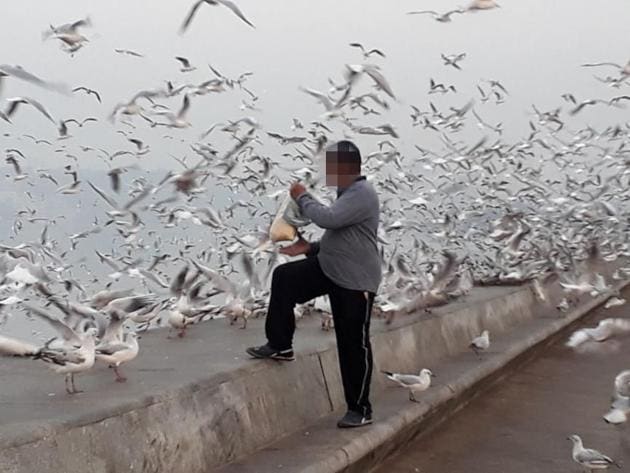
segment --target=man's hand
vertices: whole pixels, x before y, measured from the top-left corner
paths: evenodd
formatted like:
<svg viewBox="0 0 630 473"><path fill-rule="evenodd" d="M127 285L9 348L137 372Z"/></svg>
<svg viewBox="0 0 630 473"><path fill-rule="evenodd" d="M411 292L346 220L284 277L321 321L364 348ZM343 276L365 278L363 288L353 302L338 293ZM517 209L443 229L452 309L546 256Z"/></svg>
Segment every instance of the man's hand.
<svg viewBox="0 0 630 473"><path fill-rule="evenodd" d="M282 255L283 254L290 256L295 256L307 253L310 249L310 243L303 239L300 236L297 242L285 247L280 248L279 251Z"/></svg>
<svg viewBox="0 0 630 473"><path fill-rule="evenodd" d="M301 183L297 182L296 182L291 185L290 189L290 193L291 197L295 200L301 195L306 192L306 188Z"/></svg>

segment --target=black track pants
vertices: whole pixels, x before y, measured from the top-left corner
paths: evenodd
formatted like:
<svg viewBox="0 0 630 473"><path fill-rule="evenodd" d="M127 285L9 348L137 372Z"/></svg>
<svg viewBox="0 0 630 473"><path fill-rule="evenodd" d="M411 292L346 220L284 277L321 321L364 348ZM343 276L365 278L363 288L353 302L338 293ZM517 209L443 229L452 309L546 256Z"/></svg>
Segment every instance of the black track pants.
<svg viewBox="0 0 630 473"><path fill-rule="evenodd" d="M270 346L279 350L291 349L295 326L295 318L293 310L297 303L304 303L316 297L327 294L329 296L337 340L338 353L345 397L349 409L366 415L371 413L369 394L372 370L372 354L369 333L371 311L374 298L373 293L343 288L331 281L323 272L316 257L310 257L278 266L273 273L270 300L266 321L266 335Z"/></svg>

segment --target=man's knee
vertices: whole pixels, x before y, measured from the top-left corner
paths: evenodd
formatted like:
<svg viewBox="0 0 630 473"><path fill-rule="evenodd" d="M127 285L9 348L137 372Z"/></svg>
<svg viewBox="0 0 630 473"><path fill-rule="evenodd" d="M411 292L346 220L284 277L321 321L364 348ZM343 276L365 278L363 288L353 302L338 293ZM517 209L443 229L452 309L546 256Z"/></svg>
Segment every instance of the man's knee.
<svg viewBox="0 0 630 473"><path fill-rule="evenodd" d="M272 283L278 284L277 283L286 281L289 274L290 266L288 262L283 264L279 265L273 270L272 277Z"/></svg>

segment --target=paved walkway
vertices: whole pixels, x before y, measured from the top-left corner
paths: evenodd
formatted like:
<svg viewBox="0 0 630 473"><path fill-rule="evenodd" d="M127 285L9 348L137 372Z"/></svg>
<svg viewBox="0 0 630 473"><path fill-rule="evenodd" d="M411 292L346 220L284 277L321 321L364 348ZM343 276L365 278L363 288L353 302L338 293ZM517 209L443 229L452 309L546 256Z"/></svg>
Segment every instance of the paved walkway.
<svg viewBox="0 0 630 473"><path fill-rule="evenodd" d="M630 471L630 426L610 426L601 419L609 407L614 378L622 369L630 369L630 336L584 346L580 353L564 346L565 336L560 341L540 352L539 356L509 375L446 422L414 442L378 469L376 473L470 473L481 472L488 473L581 472L580 467L571 459L571 442L565 438L574 432L582 437L586 447L598 449L620 462L624 469L610 471ZM604 317L629 317L629 304L608 309L600 308L581 321L580 326L592 326ZM623 295L630 301L630 290L625 290Z"/></svg>

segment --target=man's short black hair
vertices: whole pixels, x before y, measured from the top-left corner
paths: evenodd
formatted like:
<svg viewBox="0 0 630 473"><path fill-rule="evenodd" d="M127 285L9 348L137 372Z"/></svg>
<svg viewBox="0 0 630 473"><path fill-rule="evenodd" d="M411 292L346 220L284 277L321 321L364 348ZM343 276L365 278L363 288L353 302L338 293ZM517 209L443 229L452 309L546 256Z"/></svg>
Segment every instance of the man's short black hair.
<svg viewBox="0 0 630 473"><path fill-rule="evenodd" d="M333 144L326 149L326 153L336 154L337 163L347 163L355 165L359 170L361 166L361 155L357 146L349 140L343 140Z"/></svg>

